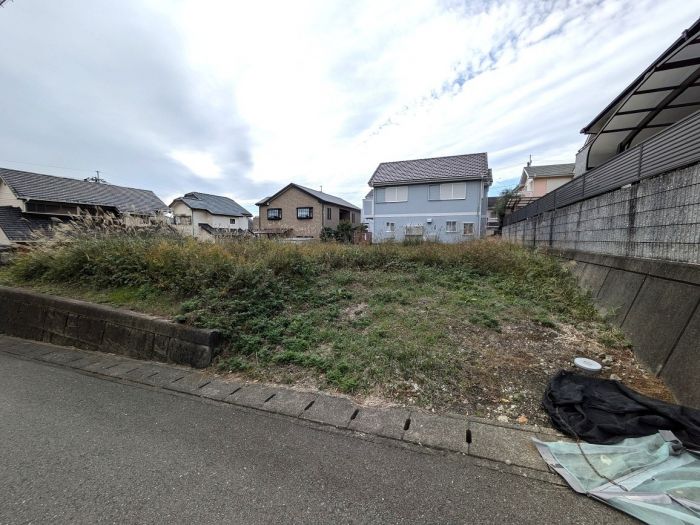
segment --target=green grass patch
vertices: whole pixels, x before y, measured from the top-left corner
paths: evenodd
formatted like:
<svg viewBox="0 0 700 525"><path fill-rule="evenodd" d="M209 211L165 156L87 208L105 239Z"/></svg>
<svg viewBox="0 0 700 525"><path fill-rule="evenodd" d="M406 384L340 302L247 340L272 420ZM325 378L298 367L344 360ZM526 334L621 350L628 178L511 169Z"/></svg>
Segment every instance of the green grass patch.
<svg viewBox="0 0 700 525"><path fill-rule="evenodd" d="M579 290L571 275L554 258L505 243L484 241L453 245L434 244L359 246L324 243L295 245L259 240L213 244L199 243L191 239L163 236L114 235L57 244L22 254L0 273L3 282L163 314L195 326L220 329L226 337L226 349L215 364L219 371L244 373L254 378L290 382L309 375L322 384L348 393L379 390L400 399L410 396L420 404L440 404L478 383L473 356L478 337L498 336L508 323L529 322L552 328L563 322L598 322L598 337L619 345L618 335L607 332L589 298Z"/></svg>

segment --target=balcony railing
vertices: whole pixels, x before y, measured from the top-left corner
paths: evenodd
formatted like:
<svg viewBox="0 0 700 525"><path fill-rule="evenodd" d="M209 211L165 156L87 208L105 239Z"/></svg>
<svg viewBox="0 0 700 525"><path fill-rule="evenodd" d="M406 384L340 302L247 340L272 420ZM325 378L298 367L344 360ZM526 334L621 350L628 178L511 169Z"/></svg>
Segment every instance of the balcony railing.
<svg viewBox="0 0 700 525"><path fill-rule="evenodd" d="M619 154L600 166L585 173L528 205L504 217L504 225L513 224L562 207L576 203L662 173L696 163L700 161L700 110L636 146Z"/></svg>

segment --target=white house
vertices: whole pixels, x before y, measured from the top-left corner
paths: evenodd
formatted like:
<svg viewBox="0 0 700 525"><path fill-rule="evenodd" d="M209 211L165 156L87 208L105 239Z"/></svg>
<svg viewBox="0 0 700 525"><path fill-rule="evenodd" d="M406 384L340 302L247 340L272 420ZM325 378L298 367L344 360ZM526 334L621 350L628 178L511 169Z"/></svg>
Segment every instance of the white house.
<svg viewBox="0 0 700 525"><path fill-rule="evenodd" d="M177 198L169 205L173 213L175 225L181 233L193 236L202 240L213 240L217 238L240 235L250 230L250 221L253 215L233 200L227 197L196 192L192 192Z"/></svg>

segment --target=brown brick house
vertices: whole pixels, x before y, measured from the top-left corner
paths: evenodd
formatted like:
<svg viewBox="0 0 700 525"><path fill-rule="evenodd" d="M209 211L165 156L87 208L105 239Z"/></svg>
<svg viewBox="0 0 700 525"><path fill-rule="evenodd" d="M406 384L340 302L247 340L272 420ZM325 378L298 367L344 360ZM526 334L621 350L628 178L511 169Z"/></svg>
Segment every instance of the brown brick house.
<svg viewBox="0 0 700 525"><path fill-rule="evenodd" d="M341 198L331 195L296 184L290 183L275 194L256 203L259 208L259 221L258 232L265 234L275 234L293 237L303 237L318 238L323 227L336 228L340 222L348 222L354 225L358 225L360 221L360 209Z"/></svg>

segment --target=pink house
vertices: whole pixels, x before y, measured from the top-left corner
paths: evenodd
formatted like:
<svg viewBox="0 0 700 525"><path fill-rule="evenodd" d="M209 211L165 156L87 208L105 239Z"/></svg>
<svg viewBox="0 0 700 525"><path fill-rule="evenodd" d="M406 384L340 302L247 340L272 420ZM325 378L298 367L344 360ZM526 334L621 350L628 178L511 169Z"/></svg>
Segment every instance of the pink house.
<svg viewBox="0 0 700 525"><path fill-rule="evenodd" d="M521 197L539 198L565 184L573 178L574 174L574 164L564 164L533 166L528 162L528 166L524 167L520 181L517 187L518 192Z"/></svg>

